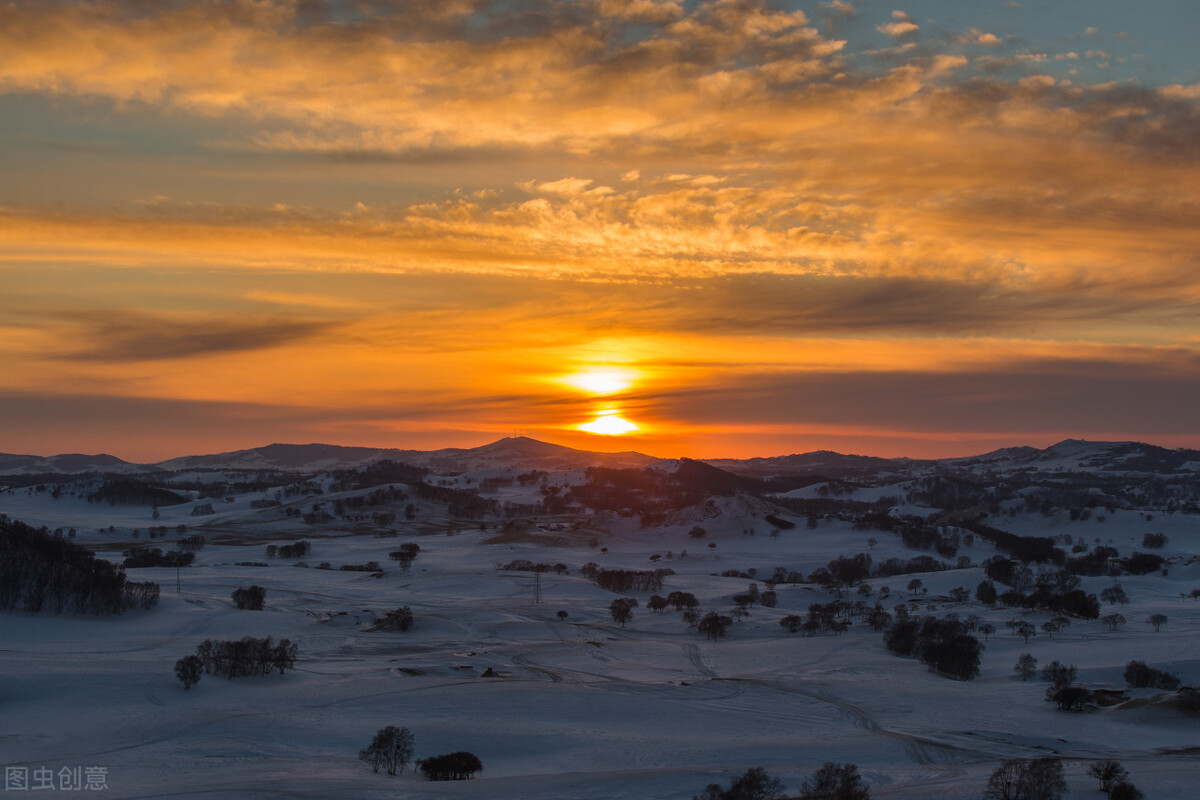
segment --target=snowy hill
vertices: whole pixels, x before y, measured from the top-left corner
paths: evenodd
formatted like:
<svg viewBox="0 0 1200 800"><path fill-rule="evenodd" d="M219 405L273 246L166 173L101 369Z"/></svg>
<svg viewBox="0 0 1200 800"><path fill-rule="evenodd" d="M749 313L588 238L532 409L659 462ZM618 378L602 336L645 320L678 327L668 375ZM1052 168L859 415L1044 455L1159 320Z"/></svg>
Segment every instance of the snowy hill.
<svg viewBox="0 0 1200 800"><path fill-rule="evenodd" d="M48 457L0 454L0 475L59 475L89 473L143 473L191 470L268 470L308 474L359 467L382 460L394 460L445 474L502 467L523 470L561 471L596 466L640 469L663 460L636 452L602 453L571 448L526 437L505 438L474 448L450 448L428 451L318 444L276 444L215 454L182 456L153 464L134 464L110 455L63 454ZM1174 450L1136 442L1098 442L1066 440L1047 448L1011 447L976 456L930 460L894 459L821 451L783 456L740 459L705 459L705 463L739 475L764 479L803 475L824 479L876 481L927 474L947 469L984 471L1001 474L1037 471L1179 474L1200 471L1200 451L1181 449Z"/></svg>
<svg viewBox="0 0 1200 800"><path fill-rule="evenodd" d="M127 474L157 470L153 465L134 464L107 454L90 455L78 454L63 454L47 457L24 455L0 454L0 475L62 475L98 472Z"/></svg>
<svg viewBox="0 0 1200 800"><path fill-rule="evenodd" d="M502 800L685 800L760 766L795 790L826 761L856 764L877 800L955 800L980 796L991 772L1006 760L1060 756L1072 798L1098 794L1086 768L1094 759L1119 759L1148 798L1193 800L1200 775L1195 755L1195 694L1125 684L1125 669L1135 660L1200 686L1200 501L1199 454L1131 443L1063 442L1047 449L1009 448L969 459L914 461L821 453L742 461L657 460L637 453L598 454L517 437L476 448L425 452L287 444L139 466L105 456L11 457L0 513L44 529L50 555L77 543L114 562L143 550L123 574L161 601L111 616L75 616L25 608L1 612L0 719L7 767L103 765L113 796L447 798ZM228 679L212 674L185 690L171 667L205 642L269 636L298 645L294 671ZM394 724L412 730L417 758L466 749L485 764L477 779L453 785L374 772L356 756L378 728ZM957 681L889 648L886 628L910 618L962 621L981 648L977 678ZM1021 656L1077 667L1078 686L1096 694L1084 713L1064 712L1046 700L1046 682L1013 672ZM869 579L846 592L829 583L830 568L849 559L870 569ZM30 469L104 468L142 474L15 478ZM266 592L263 611L239 610L232 594L253 584ZM700 622L657 602L654 593L692 597ZM386 631L377 624L403 605L413 614L411 631ZM699 626L710 611L731 620L724 635L709 638ZM630 620L615 622L610 605L624 594L639 601ZM595 578L606 574L662 581L620 590ZM195 562L176 570L153 554L187 548ZM29 586L34 570L7 568L0 575ZM1074 586L1097 607L1062 600ZM0 537L0 566L17 551ZM836 610L835 626L823 627L821 608Z"/></svg>

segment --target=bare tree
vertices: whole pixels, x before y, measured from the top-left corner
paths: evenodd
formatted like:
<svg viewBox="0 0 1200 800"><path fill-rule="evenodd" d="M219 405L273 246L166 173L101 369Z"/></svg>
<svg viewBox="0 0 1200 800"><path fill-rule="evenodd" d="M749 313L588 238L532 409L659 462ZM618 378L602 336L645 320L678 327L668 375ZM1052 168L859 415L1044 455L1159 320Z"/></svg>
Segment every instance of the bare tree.
<svg viewBox="0 0 1200 800"><path fill-rule="evenodd" d="M1036 674L1037 664L1037 659L1029 653L1022 653L1019 658L1014 667L1014 671L1021 675L1022 681L1027 681Z"/></svg>
<svg viewBox="0 0 1200 800"><path fill-rule="evenodd" d="M870 800L870 790L861 777L855 764L839 765L833 762L827 762L813 774L812 779L806 779L802 786L800 797L804 800Z"/></svg>
<svg viewBox="0 0 1200 800"><path fill-rule="evenodd" d="M411 759L413 752L413 734L405 727L399 728L389 725L376 733L368 747L359 752L359 759L370 764L377 773L381 765L386 768L389 775L396 775L398 771L402 772Z"/></svg>
<svg viewBox="0 0 1200 800"><path fill-rule="evenodd" d="M1061 763L1058 758L1046 757L1031 761L1013 760L1006 761L991 774L983 795L986 800L1060 800L1068 788L1064 777Z"/></svg>
<svg viewBox="0 0 1200 800"><path fill-rule="evenodd" d="M1088 774L1097 779L1100 785L1100 792L1110 793L1113 784L1124 780L1128 774L1127 770L1118 762L1114 760L1099 760L1091 764L1088 769Z"/></svg>
<svg viewBox="0 0 1200 800"><path fill-rule="evenodd" d="M1126 618L1120 614L1113 613L1101 617L1100 621L1111 631L1115 631L1127 622Z"/></svg>
<svg viewBox="0 0 1200 800"><path fill-rule="evenodd" d="M190 689L191 685L198 683L201 677L203 664L200 658L195 655L189 655L177 661L175 667L175 675L184 685L185 690Z"/></svg>

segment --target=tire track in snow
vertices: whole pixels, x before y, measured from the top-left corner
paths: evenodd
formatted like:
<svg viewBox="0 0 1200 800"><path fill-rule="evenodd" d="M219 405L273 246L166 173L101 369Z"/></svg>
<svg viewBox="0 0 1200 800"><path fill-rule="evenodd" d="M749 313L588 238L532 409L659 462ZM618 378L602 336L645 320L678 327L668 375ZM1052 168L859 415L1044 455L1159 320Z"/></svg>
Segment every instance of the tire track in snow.
<svg viewBox="0 0 1200 800"><path fill-rule="evenodd" d="M864 708L824 693L791 685L756 679L727 679L761 686L778 692L802 696L828 705L848 715L859 728L898 740L917 764L939 768L947 768L946 763L993 758L991 754L941 742L928 738L883 728L875 717Z"/></svg>

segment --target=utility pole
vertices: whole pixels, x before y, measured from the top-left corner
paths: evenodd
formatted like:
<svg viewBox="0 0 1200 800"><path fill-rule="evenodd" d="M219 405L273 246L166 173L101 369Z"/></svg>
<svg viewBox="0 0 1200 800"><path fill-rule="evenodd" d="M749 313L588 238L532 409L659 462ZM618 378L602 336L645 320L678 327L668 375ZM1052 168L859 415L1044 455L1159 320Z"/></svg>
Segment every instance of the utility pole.
<svg viewBox="0 0 1200 800"><path fill-rule="evenodd" d="M535 571L534 576L534 604L541 604L542 598L540 575L541 573Z"/></svg>

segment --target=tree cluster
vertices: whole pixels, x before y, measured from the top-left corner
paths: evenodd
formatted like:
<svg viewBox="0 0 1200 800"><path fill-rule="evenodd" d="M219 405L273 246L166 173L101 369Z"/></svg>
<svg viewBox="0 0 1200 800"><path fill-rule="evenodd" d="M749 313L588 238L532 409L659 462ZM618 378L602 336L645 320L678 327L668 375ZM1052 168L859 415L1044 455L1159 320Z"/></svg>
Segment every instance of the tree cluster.
<svg viewBox="0 0 1200 800"><path fill-rule="evenodd" d="M401 544L398 550L389 553L389 557L398 562L402 570L406 570L410 568L421 547L415 543L409 542Z"/></svg>
<svg viewBox="0 0 1200 800"><path fill-rule="evenodd" d="M827 589L837 590L839 593L864 581L871 575L871 557L863 552L851 557L841 556L830 561L826 567L819 568L811 574L809 580Z"/></svg>
<svg viewBox="0 0 1200 800"><path fill-rule="evenodd" d="M712 640L719 639L724 637L728 628L732 623L732 618L710 611L699 618L698 627L699 632L705 634L708 639Z"/></svg>
<svg viewBox="0 0 1200 800"><path fill-rule="evenodd" d="M663 568L650 571L616 570L603 569L590 562L581 569L581 574L601 588L616 593L622 593L635 591L646 592L654 592L662 589L663 577L675 574L670 568Z"/></svg>
<svg viewBox="0 0 1200 800"><path fill-rule="evenodd" d="M424 775L431 781L472 779L475 773L484 769L479 758L468 752L461 751L437 756L418 761L417 766Z"/></svg>
<svg viewBox="0 0 1200 800"><path fill-rule="evenodd" d="M837 764L833 762L827 762L814 772L812 778L804 780L799 797L803 800L870 800L870 790L858 771L856 764Z"/></svg>
<svg viewBox="0 0 1200 800"><path fill-rule="evenodd" d="M991 604L997 601L1009 607L1019 606L1032 609L1040 609L1090 619L1096 619L1100 613L1100 605L1095 595L1087 593L1079 588L1080 581L1077 575L1067 570L1051 568L1042 568L1035 572L1026 565L1000 556L995 556L982 562L989 579L1012 587L1007 591L994 596L995 584L987 588L982 584L977 588L976 597L982 601Z"/></svg>
<svg viewBox="0 0 1200 800"><path fill-rule="evenodd" d="M711 783L699 795L693 796L692 800L779 800L784 797L784 785L778 778L770 775L762 767L749 768L742 776L731 779L729 787L723 789L719 784Z"/></svg>
<svg viewBox="0 0 1200 800"><path fill-rule="evenodd" d="M995 770L990 777L983 795L986 800L1059 800L1068 789L1060 760L1052 756L1031 760L1008 760Z"/></svg>
<svg viewBox="0 0 1200 800"><path fill-rule="evenodd" d="M266 548L266 555L272 558L277 557L287 559L298 559L307 556L311 551L311 543L306 540L300 540L292 544L280 546L271 545Z"/></svg>
<svg viewBox="0 0 1200 800"><path fill-rule="evenodd" d="M1177 676L1148 666L1144 661L1133 660L1127 663L1123 676L1126 683L1135 688L1152 688L1173 691L1178 689L1181 682Z"/></svg>
<svg viewBox="0 0 1200 800"><path fill-rule="evenodd" d="M568 497L570 501L598 511L606 510L627 515L634 514L641 515L644 523L660 521L666 513L698 504L713 496L730 496L739 491L761 494L767 487L759 480L736 475L698 461L683 458L674 473L653 469L619 469L599 467L587 468L587 484L569 487Z"/></svg>
<svg viewBox="0 0 1200 800"><path fill-rule="evenodd" d="M433 485L423 481L409 483L417 497L442 503L447 506L447 512L450 516L469 519L475 519L491 514L499 513L500 507L494 499L484 498L475 492ZM412 519L406 508L406 517Z"/></svg>
<svg viewBox="0 0 1200 800"><path fill-rule="evenodd" d="M257 675L264 676L276 671L282 674L294 667L299 647L285 638L273 643L271 636L261 639L247 636L239 640L206 640L197 646L195 654L205 673L224 676L230 678Z"/></svg>
<svg viewBox="0 0 1200 800"><path fill-rule="evenodd" d="M1054 661L1041 668L1041 678L1052 683L1045 691L1046 701L1055 703L1060 711L1082 712L1093 699L1093 693L1084 686L1075 685L1077 670L1076 665L1066 665Z"/></svg>
<svg viewBox="0 0 1200 800"><path fill-rule="evenodd" d="M159 548L151 548L143 546L134 546L123 552L124 557L123 566L129 569L135 568L168 567L176 568L189 565L195 560L195 552L188 552L181 550L174 550L165 552Z"/></svg>
<svg viewBox="0 0 1200 800"><path fill-rule="evenodd" d="M168 506L187 502L188 498L166 489L134 478L118 477L107 480L86 498L91 503L106 503L110 505Z"/></svg>
<svg viewBox="0 0 1200 800"><path fill-rule="evenodd" d="M964 680L970 680L978 675L983 645L969 632L965 623L952 616L940 618L929 616L922 619L911 619L897 620L885 634L885 643L889 650L901 656L915 656L933 670L942 674Z"/></svg>
<svg viewBox="0 0 1200 800"><path fill-rule="evenodd" d="M0 515L0 610L84 614L118 614L127 609L153 607L159 600L159 585L151 582L128 582L123 572L109 561L97 558L90 550L67 540Z"/></svg>
<svg viewBox="0 0 1200 800"><path fill-rule="evenodd" d="M264 606L266 591L264 587L257 585L252 585L248 588L242 587L237 589L232 592L232 599L239 610L262 610Z"/></svg>
<svg viewBox="0 0 1200 800"><path fill-rule="evenodd" d="M339 567L339 571L379 572L382 571L381 565L376 561L372 561L362 564L344 564Z"/></svg>
<svg viewBox="0 0 1200 800"><path fill-rule="evenodd" d="M1112 760L1100 760L1089 765L1088 774L1097 779L1100 784L1100 791L1104 792L1112 800L1143 800L1144 794L1132 784L1125 780L1128 775L1127 771L1119 762Z"/></svg>

